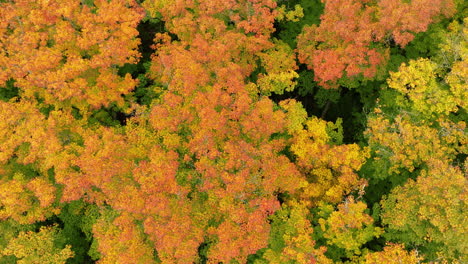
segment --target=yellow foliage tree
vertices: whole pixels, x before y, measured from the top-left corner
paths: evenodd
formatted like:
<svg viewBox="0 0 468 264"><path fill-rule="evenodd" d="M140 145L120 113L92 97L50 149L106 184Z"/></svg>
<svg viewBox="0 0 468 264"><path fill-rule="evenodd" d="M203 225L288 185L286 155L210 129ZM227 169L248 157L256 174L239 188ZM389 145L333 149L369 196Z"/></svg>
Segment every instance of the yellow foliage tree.
<svg viewBox="0 0 468 264"><path fill-rule="evenodd" d="M389 243L384 247L383 251L370 253L365 256L363 263L368 264L378 264L382 263L395 264L413 264L420 263L423 257L418 256L417 251L413 250L410 252L406 251L404 245L400 244Z"/></svg>
<svg viewBox="0 0 468 264"><path fill-rule="evenodd" d="M382 229L373 225L374 219L363 211L367 210L367 205L361 201L355 201L351 195L342 203L338 205L338 210L332 212L327 218L321 218L318 220L320 227L324 233L323 235L328 244L336 246L345 250L350 258L353 254L360 255L361 253L361 246L375 237L379 237L383 233Z"/></svg>
<svg viewBox="0 0 468 264"><path fill-rule="evenodd" d="M328 122L315 117L306 118L305 112L299 109L297 102L291 101L280 103L287 112L289 133L292 135L291 142L291 151L295 155L297 164L307 180L301 183L302 189L301 197L306 201L310 201L310 205L315 204L320 201L324 201L334 203L338 203L345 195L366 185L365 181L359 178L355 171L360 169L368 156L368 149L362 149L356 144L341 144L341 120L336 123Z"/></svg>
<svg viewBox="0 0 468 264"><path fill-rule="evenodd" d="M4 250L0 252L0 256L5 255L13 255L18 259L16 263L21 264L65 264L69 258L73 257L74 253L71 249L70 245L66 245L65 248L57 248L54 243L58 233L57 227L41 227L39 232L21 232L16 238L12 239Z"/></svg>

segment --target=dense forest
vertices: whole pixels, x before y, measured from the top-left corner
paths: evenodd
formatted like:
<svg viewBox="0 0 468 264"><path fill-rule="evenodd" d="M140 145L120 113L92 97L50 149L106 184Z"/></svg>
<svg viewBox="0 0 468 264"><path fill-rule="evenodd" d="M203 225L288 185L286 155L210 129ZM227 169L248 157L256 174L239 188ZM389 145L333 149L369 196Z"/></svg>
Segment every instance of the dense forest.
<svg viewBox="0 0 468 264"><path fill-rule="evenodd" d="M467 129L468 77L468 2L461 0L0 0L0 263L46 264L71 263L154 263L293 264L468 263Z"/></svg>

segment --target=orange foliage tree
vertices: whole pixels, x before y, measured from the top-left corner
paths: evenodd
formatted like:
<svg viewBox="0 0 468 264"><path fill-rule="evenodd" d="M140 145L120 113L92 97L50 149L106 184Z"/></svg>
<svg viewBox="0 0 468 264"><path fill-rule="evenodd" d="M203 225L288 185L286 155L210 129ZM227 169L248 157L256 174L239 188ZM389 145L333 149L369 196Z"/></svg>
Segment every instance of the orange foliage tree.
<svg viewBox="0 0 468 264"><path fill-rule="evenodd" d="M136 26L143 16L143 9L137 6L135 0L96 0L91 4L84 4L79 1L70 0L60 1L40 0L42 1L7 1L0 4L0 35L2 39L0 46L0 87L9 79L16 80L15 84L21 91L19 95L23 98L41 98L45 103L62 107L74 106L83 110L107 106L113 102L123 106L122 95L127 94L133 89L136 83L130 76L120 77L117 73L117 67L122 66L126 63L136 63L140 55L137 50L138 42Z"/></svg>
<svg viewBox="0 0 468 264"><path fill-rule="evenodd" d="M144 221L145 228L154 242L160 258L164 261L185 263L197 259L197 249L203 241L207 246L208 260L227 262L234 259L244 263L248 255L267 245L269 231L268 216L279 208L276 192L295 191L300 174L286 157L277 153L285 147L285 138L273 136L285 132L285 115L280 111L275 111L273 103L267 98L258 97L257 93L268 86L246 85L244 81L255 69L257 60L267 64L271 63L269 55L260 55L265 50L282 54L287 58L293 56L284 46L274 49L275 44L269 40L275 15L273 1L247 1L219 3L210 1L196 3L185 1L179 5L158 1L147 1L144 5L152 13L158 12L166 21L168 30L177 35L178 39L171 41L167 35L157 35L156 52L152 61L151 75L160 85L164 91L160 99L148 111L148 117L141 116L137 122L149 122L149 129L162 144L158 151L172 160L176 170L162 170L156 166L141 167L165 178L165 184L153 187L164 188L165 198L154 197L155 206L162 208ZM279 74L283 71L287 73L296 66L290 59L283 62L284 67L266 67L268 74ZM151 195L156 191L148 190Z"/></svg>
<svg viewBox="0 0 468 264"><path fill-rule="evenodd" d="M450 0L429 1L425 0L419 1L403 1L397 0L375 1L348 0L330 1L324 0L325 8L320 25L305 26L302 32L298 37L298 57L300 62L306 64L308 68L314 70L316 81L325 88L336 88L341 84L345 84L346 79L351 79L361 76L365 79L373 79L377 75L379 70L384 70L385 63L389 55L388 45L391 39L399 46L404 47L414 38L414 34L426 31L428 26L442 17L448 17L454 14L455 10L454 2Z"/></svg>

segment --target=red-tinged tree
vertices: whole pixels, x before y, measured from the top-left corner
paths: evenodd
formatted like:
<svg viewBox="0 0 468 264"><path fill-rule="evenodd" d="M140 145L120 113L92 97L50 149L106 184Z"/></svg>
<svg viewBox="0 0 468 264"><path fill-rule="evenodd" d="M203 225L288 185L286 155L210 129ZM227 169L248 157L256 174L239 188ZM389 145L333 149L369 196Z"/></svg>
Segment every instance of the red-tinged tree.
<svg viewBox="0 0 468 264"><path fill-rule="evenodd" d="M297 190L300 175L293 164L283 155L278 154L287 144L283 138L272 135L285 133L285 114L274 110L274 105L269 99L256 96L261 89L268 89L268 83L259 88L254 85L246 86L244 80L254 71L257 60L267 65L265 75L288 73L295 68L291 52L278 42L278 48L268 40L274 18L273 1L235 3L233 19L238 25L228 29L225 19L214 18L221 13L230 14L226 7L208 4L197 6L199 24L194 27L188 19L192 14L184 7L178 17L167 21L181 26L173 28L181 40L172 42L163 34L152 65L152 76L164 86L162 97L147 110L141 109L125 128L111 128L89 125L86 116L88 106L97 107L115 101L112 96L121 94L118 76L108 67L132 61L134 49L118 43L123 24L113 21L107 11L125 15L127 11L139 18L140 13L119 1L112 9L107 1L97 1L90 7L68 3L64 9L47 7L60 18L46 27L52 31L51 44L28 47L48 53L66 54L66 59L28 69L32 74L23 74L14 67L4 67L5 79L14 78L20 89L20 99L1 104L4 122L0 125L3 142L1 156L4 164L16 156L19 163L32 164L39 174L37 178L16 183L18 191L1 198L5 208L4 218L20 218L23 211L44 207L48 214L36 213L27 223L43 220L58 211L50 207L52 199L67 202L81 199L101 206L109 205L123 214L115 220L98 221L93 229L103 261L112 262L133 257L147 259L148 250L136 251L134 243L121 237L128 232L140 237L133 224L139 221L164 263L189 263L197 260L200 244L207 243L209 261L245 261L246 257L267 245L269 230L268 218L279 206L276 193ZM7 17L5 29L11 23L14 30L1 32L12 41L22 34L20 24L37 29L25 14L16 25L15 17ZM14 46L4 45L2 62L13 65L20 64L22 51L18 46L14 57L5 55L14 51ZM46 2L26 6L26 2L9 3L1 11L22 6L24 13L45 9ZM60 197L49 196L56 189L44 178L52 168L55 182L63 186ZM36 96L55 106L45 114L38 110L44 105L36 102ZM69 109L72 105L79 108L84 117L78 121ZM116 51L126 50L125 56L117 52L113 56L104 55L104 46L112 51L117 44ZM116 27L108 30L98 26L107 22ZM278 65L273 65L275 56L286 58ZM49 80L59 83L58 90L51 89ZM58 40L55 31L70 34ZM23 202L23 208L19 208L14 200ZM32 82L44 78L42 85ZM270 51L266 56L259 56L265 50ZM138 41L126 39L133 45ZM63 29L55 29L57 22ZM195 31L193 37L185 33Z"/></svg>
<svg viewBox="0 0 468 264"><path fill-rule="evenodd" d="M378 18L378 27L373 32L377 41L381 41L391 37L396 43L402 47L406 46L411 41L414 39L414 34L426 31L430 24L436 22L443 17L450 17L456 12L455 7L455 1L447 0L429 1L423 0L407 2L396 0L388 0L378 2L378 10L376 15Z"/></svg>
<svg viewBox="0 0 468 264"><path fill-rule="evenodd" d="M385 68L385 63L389 56L388 42L393 39L397 45L404 47L413 39L415 34L427 30L428 25L443 17L449 17L455 13L454 1L448 0L430 1L424 0L407 2L398 0L380 1L341 0L337 1L324 1L325 8L320 25L305 26L302 32L298 37L298 57L300 62L305 64L315 72L315 80L325 88L336 88L341 84L345 84L346 79L351 79L361 76L365 79L379 78L379 71L383 72Z"/></svg>
<svg viewBox="0 0 468 264"><path fill-rule="evenodd" d="M177 199L166 207L165 217L148 221L160 223L154 226L154 238L160 245L158 251L162 255L174 252L177 247L173 242L159 239L161 235L170 231L164 227L173 225L180 221L187 222L188 226L182 229L173 227L170 237L187 237L185 229L190 228L193 237L188 241L192 243L192 258L195 257L196 249L204 237L211 245L208 252L208 258L214 261L227 261L237 259L242 262L246 256L265 246L267 242L269 226L267 222L268 215L275 211L279 205L274 193L278 191L294 191L296 187L295 177L299 177L298 173L286 157L277 154L285 144L280 140L269 140L273 131L281 131L283 116L281 112L274 112L270 101L265 99L258 102L254 108L250 107L216 110L220 102L216 100L209 100L207 95L200 93L195 97L199 103L193 104L200 107L198 114L182 108L180 113L187 112L194 121L189 125L186 118L180 127L189 126L189 136L182 134L180 128L173 132L167 127L156 130L163 143L163 147L181 152L179 167L187 169L178 172L179 184L182 179L183 186L175 186L179 190L190 190L191 199L186 199L183 193L173 197ZM150 117L150 124L155 124L158 116L154 111ZM184 262L174 253L168 260L175 258ZM264 126L265 119L275 126ZM195 235L202 230L205 236ZM249 100L247 95L241 99ZM160 216L163 211L155 212ZM172 144L175 140L179 145ZM168 247L174 249L166 251Z"/></svg>

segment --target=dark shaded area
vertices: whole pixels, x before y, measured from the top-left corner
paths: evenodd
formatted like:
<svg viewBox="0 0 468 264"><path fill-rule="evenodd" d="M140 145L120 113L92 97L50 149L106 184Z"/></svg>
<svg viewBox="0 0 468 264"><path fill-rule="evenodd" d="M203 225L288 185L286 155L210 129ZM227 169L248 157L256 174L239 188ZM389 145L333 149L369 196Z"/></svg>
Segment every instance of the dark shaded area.
<svg viewBox="0 0 468 264"><path fill-rule="evenodd" d="M123 112L120 108L115 105L112 105L112 106L104 108L99 109L93 112L93 113L89 118L88 120L90 124L98 124L109 127L114 126L119 126L117 125L125 126L128 118L132 116L131 114L127 114Z"/></svg>
<svg viewBox="0 0 468 264"><path fill-rule="evenodd" d="M303 95L299 94L298 89L291 92L287 92L281 95L274 94L269 97L275 102L278 103L283 100L288 99L294 99L302 103L309 116L316 116L327 121L336 122L337 118L342 118L343 122L343 143L347 144L350 143L362 142L363 138L362 134L366 127L366 115L363 109L364 105L362 102L361 94L355 89L342 88L331 92L340 93L336 101L331 95L329 100L323 95L323 88L318 87L314 87L309 94ZM325 97L319 99L324 100L324 104L320 104L317 97Z"/></svg>
<svg viewBox="0 0 468 264"><path fill-rule="evenodd" d="M1 100L6 102L15 97L18 97L19 95L19 89L14 85L15 81L14 79L9 79L6 83L4 87L0 87L0 100Z"/></svg>
<svg viewBox="0 0 468 264"><path fill-rule="evenodd" d="M59 229L59 233L58 238L53 242L60 248L66 245L71 245L71 248L74 253L74 257L67 260L66 264L81 264L96 263L88 254L92 241L87 238L84 232L74 223L69 223L62 221L64 211L59 216L55 215L44 221L34 223L35 228L33 232L39 232L41 227L50 226L55 226ZM67 212L67 205L64 210L66 215ZM77 215L75 219L80 219Z"/></svg>
<svg viewBox="0 0 468 264"><path fill-rule="evenodd" d="M207 255L208 255L209 243L203 242L198 248L198 253L200 264L206 264L208 260Z"/></svg>

